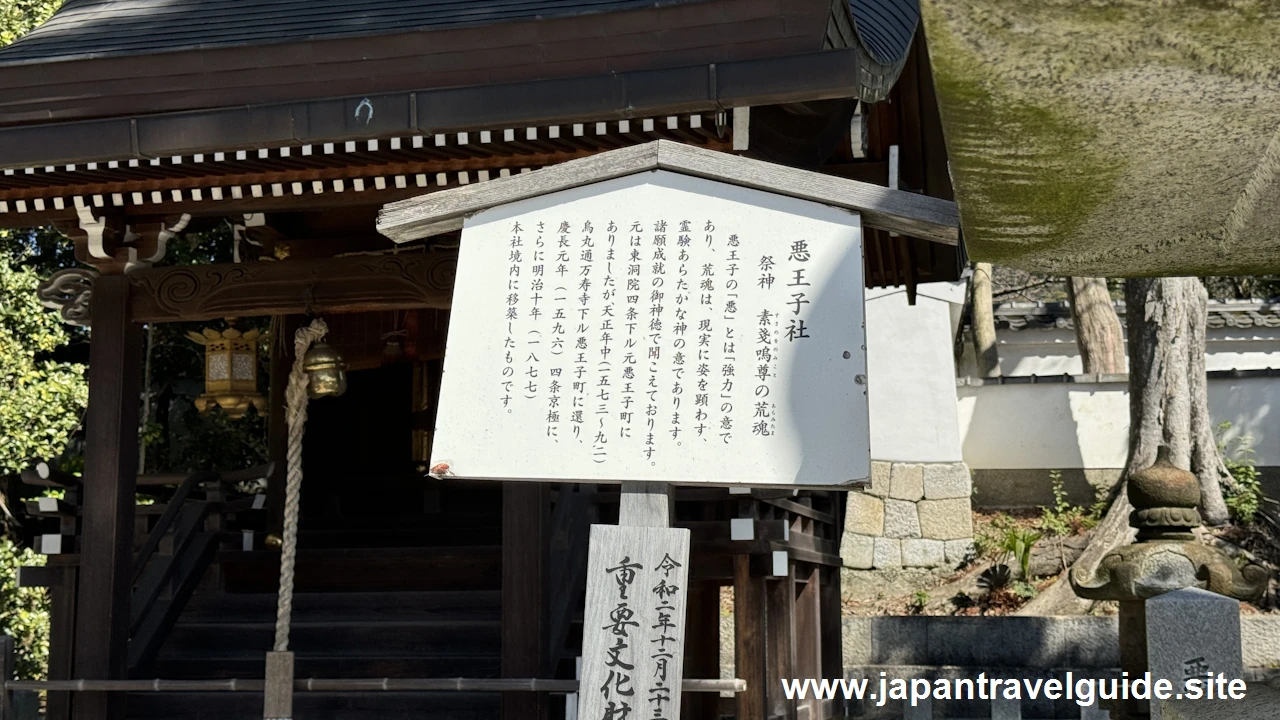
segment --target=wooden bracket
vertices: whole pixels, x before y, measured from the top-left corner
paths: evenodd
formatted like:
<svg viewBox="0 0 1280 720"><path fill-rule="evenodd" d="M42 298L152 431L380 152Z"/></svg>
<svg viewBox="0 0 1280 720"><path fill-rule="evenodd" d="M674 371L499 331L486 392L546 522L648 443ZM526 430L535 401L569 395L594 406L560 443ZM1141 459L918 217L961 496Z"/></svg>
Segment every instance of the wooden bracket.
<svg viewBox="0 0 1280 720"><path fill-rule="evenodd" d="M56 225L60 232L74 242L77 261L93 267L103 274L119 274L150 266L164 257L168 241L186 228L191 218L191 214L182 214L128 226L122 213L114 212L97 215L81 198L77 198L75 210L78 218L74 223L60 223Z"/></svg>
<svg viewBox="0 0 1280 720"><path fill-rule="evenodd" d="M84 268L67 268L56 272L37 287L37 299L43 307L58 310L63 322L78 326L88 326L91 318L91 302L93 281L99 274L96 270Z"/></svg>
<svg viewBox="0 0 1280 720"><path fill-rule="evenodd" d="M149 267L163 258L166 254L167 242L175 237L187 227L191 219L191 215L185 213L175 217L167 217L161 220L139 223L129 228L128 238L132 243L125 247L125 265L124 272L129 273L141 268Z"/></svg>

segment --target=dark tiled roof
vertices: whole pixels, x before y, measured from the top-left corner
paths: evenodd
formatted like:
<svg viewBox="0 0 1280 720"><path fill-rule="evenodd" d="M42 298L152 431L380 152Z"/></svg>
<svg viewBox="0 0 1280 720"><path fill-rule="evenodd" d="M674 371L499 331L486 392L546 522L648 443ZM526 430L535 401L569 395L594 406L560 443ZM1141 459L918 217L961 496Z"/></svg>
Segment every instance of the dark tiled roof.
<svg viewBox="0 0 1280 720"><path fill-rule="evenodd" d="M905 57L920 19L918 0L850 0L850 7L859 39L868 52L877 62L887 65L895 64Z"/></svg>
<svg viewBox="0 0 1280 720"><path fill-rule="evenodd" d="M50 20L15 43L0 50L0 64L80 58L318 39L449 28L696 3L703 0L68 0Z"/></svg>
<svg viewBox="0 0 1280 720"><path fill-rule="evenodd" d="M1019 330L1026 329L1073 329L1069 303L1039 303L1019 302L999 304L993 310L997 326L1003 329ZM1280 328L1280 302L1248 301L1210 301L1208 305L1207 326L1211 328ZM1115 305L1118 314L1123 316L1125 312L1125 302L1117 301Z"/></svg>

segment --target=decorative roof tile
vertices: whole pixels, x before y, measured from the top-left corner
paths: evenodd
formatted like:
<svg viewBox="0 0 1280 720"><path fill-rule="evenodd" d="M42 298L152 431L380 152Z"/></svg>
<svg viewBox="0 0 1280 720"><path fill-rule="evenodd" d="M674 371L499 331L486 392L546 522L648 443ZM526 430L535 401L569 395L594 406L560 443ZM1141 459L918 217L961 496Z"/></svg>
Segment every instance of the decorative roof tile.
<svg viewBox="0 0 1280 720"><path fill-rule="evenodd" d="M1012 330L1035 329L1074 329L1071 317L1069 303L1043 303L1015 302L1001 304L992 309L997 328ZM1209 301L1208 306L1207 326L1214 329L1223 328L1249 329L1254 328L1280 328L1280 302L1252 300L1235 301ZM1115 307L1118 315L1125 316L1125 302L1115 301Z"/></svg>

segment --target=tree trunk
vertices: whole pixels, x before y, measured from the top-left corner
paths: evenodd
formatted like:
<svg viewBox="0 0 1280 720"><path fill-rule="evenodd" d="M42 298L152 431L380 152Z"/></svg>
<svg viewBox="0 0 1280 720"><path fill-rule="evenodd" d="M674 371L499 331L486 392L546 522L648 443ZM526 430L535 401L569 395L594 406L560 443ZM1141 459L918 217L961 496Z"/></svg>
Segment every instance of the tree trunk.
<svg viewBox="0 0 1280 720"><path fill-rule="evenodd" d="M990 263L976 263L972 277L971 288L972 334L975 352L975 359L979 376L985 378L1001 377L993 312L992 287L992 267Z"/></svg>
<svg viewBox="0 0 1280 720"><path fill-rule="evenodd" d="M1107 514L1093 532L1090 542L1069 572L1091 576L1102 558L1116 547L1132 540L1134 532L1127 523L1132 507L1127 498L1126 483L1129 475L1152 465L1162 444L1169 448L1173 464L1196 473L1201 489L1200 513L1207 525L1223 525L1230 519L1222 496L1222 484L1230 485L1232 481L1220 456L1207 406L1205 365L1206 291L1198 278L1147 278L1126 280L1126 317L1128 333L1130 412L1129 455L1119 488ZM1019 610L1018 614L1056 615L1079 611L1087 603L1073 595L1064 573L1053 586Z"/></svg>
<svg viewBox="0 0 1280 720"><path fill-rule="evenodd" d="M1121 374L1125 372L1125 353L1123 333L1108 290L1106 280L1102 278L1068 278L1067 285L1073 322L1085 373Z"/></svg>
<svg viewBox="0 0 1280 720"><path fill-rule="evenodd" d="M1130 364L1130 453L1124 475L1151 466L1162 443L1170 449L1171 462L1196 474L1201 488L1200 512L1206 524L1223 525L1230 519L1222 495L1222 485L1232 483L1219 452L1208 410L1205 362L1205 336L1208 295L1198 278L1131 279L1125 283Z"/></svg>

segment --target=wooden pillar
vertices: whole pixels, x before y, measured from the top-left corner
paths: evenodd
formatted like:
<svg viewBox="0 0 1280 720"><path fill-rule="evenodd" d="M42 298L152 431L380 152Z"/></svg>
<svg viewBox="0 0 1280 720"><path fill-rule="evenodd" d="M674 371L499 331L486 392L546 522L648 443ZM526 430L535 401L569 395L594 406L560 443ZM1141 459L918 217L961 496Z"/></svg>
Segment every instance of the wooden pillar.
<svg viewBox="0 0 1280 720"><path fill-rule="evenodd" d="M543 677L546 641L544 595L544 573L548 495L549 489L546 484L531 482L505 484L503 489L502 554L502 676L534 678ZM509 692L502 695L502 720L545 720L548 716L548 699L546 693Z"/></svg>
<svg viewBox="0 0 1280 720"><path fill-rule="evenodd" d="M719 677L719 653L720 647L719 624L720 613L719 584L714 581L691 581L687 597L684 672L686 678L703 679ZM682 706L680 716L682 720L718 720L719 693L683 693L681 697Z"/></svg>
<svg viewBox="0 0 1280 720"><path fill-rule="evenodd" d="M753 577L751 571L751 556L745 555L734 555L735 670L737 678L745 680L748 689L736 696L737 720L756 720L765 718L765 597L764 578Z"/></svg>
<svg viewBox="0 0 1280 720"><path fill-rule="evenodd" d="M0 634L0 682L15 679L15 640L11 637ZM0 689L0 720L15 720L11 693L6 689Z"/></svg>
<svg viewBox="0 0 1280 720"><path fill-rule="evenodd" d="M782 690L782 680L797 677L796 653L798 628L796 622L796 581L794 564L789 564L787 576L766 581L767 595L766 625L767 633L766 697L769 717L796 718L796 702L787 699Z"/></svg>
<svg viewBox="0 0 1280 720"><path fill-rule="evenodd" d="M94 280L91 303L92 323L88 377L89 399L86 418L85 463L82 504L82 525L74 666L76 677L86 679L122 679L127 671L127 647L130 618L130 597L133 572L133 543L142 342L141 326L131 322L129 314L129 283L124 275L102 275ZM117 703L106 693L77 693L74 702L76 720L104 720Z"/></svg>
<svg viewBox="0 0 1280 720"><path fill-rule="evenodd" d="M818 576L819 581L821 642L820 652L822 665L821 676L827 678L844 677L842 629L841 567L826 567L821 570ZM838 693L831 703L831 711L828 717L844 717L845 699Z"/></svg>
<svg viewBox="0 0 1280 720"><path fill-rule="evenodd" d="M823 644L820 621L821 615L820 598L819 569L815 567L807 572L802 584L797 584L795 598L794 618L796 645L795 667L795 677L804 678L823 678L821 651ZM796 704L801 708L808 707L807 717L815 720L824 716L820 711L821 702L811 696ZM794 564L790 572L795 575ZM806 717L802 709L799 716Z"/></svg>
<svg viewBox="0 0 1280 720"><path fill-rule="evenodd" d="M65 680L73 678L76 594L78 568L71 565L58 565L52 577L53 581L48 590L50 602L50 633L47 677L51 680ZM65 692L48 692L45 720L70 720L72 694Z"/></svg>

